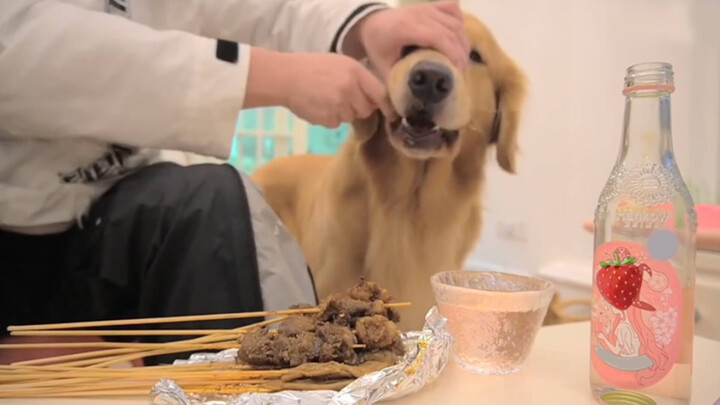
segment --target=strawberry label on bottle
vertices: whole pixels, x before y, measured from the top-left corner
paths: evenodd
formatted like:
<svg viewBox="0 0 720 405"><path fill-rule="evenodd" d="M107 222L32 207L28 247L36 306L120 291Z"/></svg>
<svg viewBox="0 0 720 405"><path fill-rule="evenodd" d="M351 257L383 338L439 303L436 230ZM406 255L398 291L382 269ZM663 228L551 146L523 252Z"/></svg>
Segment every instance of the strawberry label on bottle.
<svg viewBox="0 0 720 405"><path fill-rule="evenodd" d="M650 237L649 249L642 245L629 242L610 242L600 246L595 255L594 283L591 330L591 365L604 380L617 387L627 389L641 389L654 385L667 375L678 358L681 345L681 335L682 291L676 271L668 260L677 251L668 248L666 231L659 231L660 237Z"/></svg>

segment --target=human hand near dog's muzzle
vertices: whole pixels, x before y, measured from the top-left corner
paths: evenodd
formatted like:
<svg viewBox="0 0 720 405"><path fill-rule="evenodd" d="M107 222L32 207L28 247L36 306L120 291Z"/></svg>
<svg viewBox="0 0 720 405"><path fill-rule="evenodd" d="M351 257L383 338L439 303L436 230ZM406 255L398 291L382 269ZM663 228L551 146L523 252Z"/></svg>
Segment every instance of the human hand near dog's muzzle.
<svg viewBox="0 0 720 405"><path fill-rule="evenodd" d="M253 58L255 65L251 65L249 86L262 88L265 93L280 95L280 99L272 99L270 104L278 104L288 108L296 115L314 125L320 125L330 128L336 128L342 123L366 119L379 110L387 119L393 119L397 115L390 102L385 85L372 73L359 62L347 56L334 54L297 54L270 52L260 49L253 49ZM263 64L265 53L270 55L269 62ZM276 74L266 74L268 70Z"/></svg>
<svg viewBox="0 0 720 405"><path fill-rule="evenodd" d="M364 18L354 26L345 41L343 52L356 57L366 56L378 71L383 79L387 79L392 66L400 59L403 47L412 46L434 49L445 55L458 69L463 70L467 67L470 42L464 28L462 11L456 1L445 1L435 3L415 5L394 9L390 8L372 13Z"/></svg>

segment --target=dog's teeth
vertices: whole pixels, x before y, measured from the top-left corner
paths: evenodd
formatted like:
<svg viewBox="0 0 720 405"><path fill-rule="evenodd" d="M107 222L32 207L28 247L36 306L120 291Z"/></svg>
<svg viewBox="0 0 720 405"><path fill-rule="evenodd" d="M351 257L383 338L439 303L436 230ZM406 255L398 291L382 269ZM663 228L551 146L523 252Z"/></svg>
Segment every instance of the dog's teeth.
<svg viewBox="0 0 720 405"><path fill-rule="evenodd" d="M434 131L438 131L440 130L439 126L435 125L432 130Z"/></svg>
<svg viewBox="0 0 720 405"><path fill-rule="evenodd" d="M415 142L411 139L407 139L406 141L409 146L414 146L415 144Z"/></svg>
<svg viewBox="0 0 720 405"><path fill-rule="evenodd" d="M407 118L402 118L402 121L401 122L403 126L408 127L409 127L409 122L408 124Z"/></svg>

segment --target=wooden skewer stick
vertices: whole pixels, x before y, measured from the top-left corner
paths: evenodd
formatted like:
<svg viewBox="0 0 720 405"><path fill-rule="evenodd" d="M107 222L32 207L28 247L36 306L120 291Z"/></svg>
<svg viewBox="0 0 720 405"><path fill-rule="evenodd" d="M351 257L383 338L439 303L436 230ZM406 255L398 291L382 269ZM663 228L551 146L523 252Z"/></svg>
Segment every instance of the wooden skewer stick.
<svg viewBox="0 0 720 405"><path fill-rule="evenodd" d="M258 370L249 365L225 363L202 363L198 364L182 364L155 366L127 367L96 369L81 367L47 366L0 366L0 382L12 381L31 378L42 379L59 379L70 377L90 376L95 377L103 375L111 376L134 375L156 374L208 372L242 372L255 374ZM277 370L260 370L264 373Z"/></svg>
<svg viewBox="0 0 720 405"><path fill-rule="evenodd" d="M131 353L137 351L134 349L129 349L116 349L98 350L58 356L40 358L12 363L12 366L36 366L55 363L75 361L85 359L89 359L99 357L104 357L112 355L117 355ZM46 368L50 366L42 366Z"/></svg>
<svg viewBox="0 0 720 405"><path fill-rule="evenodd" d="M52 373L34 372L28 372L16 374L8 374L0 375L0 390L4 389L21 388L27 384L36 382L63 381L69 382L73 379L81 378L103 380L107 379L111 382L123 382L147 379L155 379L164 378L205 379L207 383L212 383L217 380L234 379L238 381L265 378L278 378L288 373L290 369L264 370L221 368L179 370L146 370L142 368L106 369L94 369L80 368L70 371ZM19 381L28 381L25 383L16 383Z"/></svg>
<svg viewBox="0 0 720 405"><path fill-rule="evenodd" d="M99 357L104 358L111 356L125 355L138 352L137 348L121 348L115 349L96 350L66 355L56 356L23 361L12 363L13 366L20 366L43 365L47 364L64 365L77 367L96 363ZM204 343L229 343L237 339L227 339L229 334L221 335L208 335L203 337L212 337L213 339ZM247 331L243 330L232 330L237 337L241 336ZM193 340L185 340L181 342L193 342ZM104 359L99 359L101 361Z"/></svg>
<svg viewBox="0 0 720 405"><path fill-rule="evenodd" d="M157 349L156 351L150 352L139 352L132 354L125 355L116 357L103 362L93 364L87 367L91 369L105 368L111 365L119 363L123 363L131 361L138 359L152 356L170 354L187 351L188 350L167 349L169 350ZM367 346L363 344L357 344L352 347L356 349L361 349ZM240 347L236 343L236 347Z"/></svg>
<svg viewBox="0 0 720 405"><path fill-rule="evenodd" d="M64 366L75 367L84 367L92 369L103 368L116 364L130 362L134 360L146 358L147 357L178 353L203 351L201 350L188 350L186 346L170 346L169 344L161 348L149 350L143 349L127 349L131 351L124 354L99 357L60 364ZM238 342L232 342L229 348L235 348L239 347Z"/></svg>
<svg viewBox="0 0 720 405"><path fill-rule="evenodd" d="M161 349L157 349L153 351L147 351L118 356L114 355L99 362L95 361L82 364L84 365L93 364L88 367L93 368L107 367L114 364L126 362L151 356L177 353L177 351L169 351ZM236 332L245 332L251 329L269 325L280 322L288 318L287 316L282 316L280 317L233 329ZM222 341L228 337L225 335L208 335L184 341L186 342L201 343L208 343Z"/></svg>
<svg viewBox="0 0 720 405"><path fill-rule="evenodd" d="M0 393L0 398L34 398L47 397L51 398L68 397L86 398L101 397L126 397L130 396L147 397L150 391L146 389L110 389L114 387L100 388L91 385L84 387L87 391L82 391L60 392L52 390L44 390L25 392L16 392ZM243 387L239 388L235 388L229 391L224 388L208 392L219 394L237 394L251 392L270 392L271 390L266 388L248 387Z"/></svg>
<svg viewBox="0 0 720 405"><path fill-rule="evenodd" d="M49 390L56 392L63 392L88 389L100 389L104 387L119 388L127 388L131 386L145 388L149 390L162 378L169 378L185 386L212 386L216 387L229 384L258 385L267 383L268 379L278 379L279 375L246 375L231 373L225 375L214 373L206 373L187 375L181 373L162 376L149 374L136 376L130 373L122 376L100 377L82 377L55 379L39 379L29 382L0 385L0 395L8 393Z"/></svg>
<svg viewBox="0 0 720 405"><path fill-rule="evenodd" d="M66 392L59 392L45 391L22 393L24 392L6 393L0 393L0 398L30 398L47 397L51 398L58 397L76 397L81 398L104 397L108 396L115 397L138 396L147 396L149 392L148 390L129 390L125 389L113 390L98 390L92 391L92 387L87 387L88 391Z"/></svg>
<svg viewBox="0 0 720 405"><path fill-rule="evenodd" d="M77 367L104 361L110 358L116 358L121 355L136 353L136 349L111 349L81 353L30 360L13 363L13 365L32 365L54 363L62 362L56 365L70 366ZM168 344L181 343L214 343L223 341L227 339L227 335L208 335L181 341L168 343ZM253 328L270 325L287 319L287 316L280 317L244 326L229 330L235 333L243 333ZM143 357L134 357L138 359ZM95 359L101 357L103 359ZM70 360L74 361L68 362Z"/></svg>
<svg viewBox="0 0 720 405"><path fill-rule="evenodd" d="M65 387L80 383L108 381L112 383L125 384L140 382L149 382L154 385L159 380L165 378L174 380L179 383L194 380L215 384L224 381L248 383L253 382L262 382L262 378L267 377L271 378L276 376L265 376L249 372L214 372L210 371L194 372L178 372L166 371L162 373L141 373L127 372L122 374L118 373L105 373L97 374L68 372L54 378L43 373L39 375L32 374L0 377L0 392L10 390L57 386Z"/></svg>
<svg viewBox="0 0 720 405"><path fill-rule="evenodd" d="M134 351L130 353L121 355L114 355L101 358L97 358L74 362L66 363L61 363L61 365L78 367L80 366L92 368L101 368L108 367L114 364L123 363L152 356L179 353L186 350L176 350L170 348L138 351ZM226 335L210 335L183 341L181 342L206 343L211 343L224 342L227 337ZM285 316L234 329L234 331L241 332L245 332L250 329L268 325L279 322L288 318Z"/></svg>
<svg viewBox="0 0 720 405"><path fill-rule="evenodd" d="M200 363L194 364L158 365L127 368L109 368L101 370L102 372L122 374L129 372L164 372L168 370L173 371L210 371L218 369L223 370L239 370L258 371L249 365L222 363ZM58 378L68 372L96 373L100 370L92 370L87 368L77 367L69 367L57 365L32 365L28 366L22 365L0 365L0 376L19 374L40 374L51 375Z"/></svg>
<svg viewBox="0 0 720 405"><path fill-rule="evenodd" d="M17 397L27 397L48 396L52 397L67 396L76 396L83 397L103 395L121 396L136 395L147 395L157 381L146 378L137 380L119 381L111 381L99 379L85 378L87 379L76 379L66 386L51 385L41 386L6 387L0 390L0 398ZM270 390L262 385L277 377L267 376L259 376L254 378L230 379L221 378L216 380L211 375L194 378L178 379L188 392L198 390L210 393L221 393L229 389L235 393L248 392L261 392ZM136 390L143 390L143 394L135 394Z"/></svg>
<svg viewBox="0 0 720 405"><path fill-rule="evenodd" d="M159 348L149 350L145 349L125 349L129 351L120 354L99 356L87 359L61 363L57 364L66 367L71 367L76 368L80 367L95 368L107 367L114 364L130 362L134 360L153 356L170 354L188 352L195 352L209 350L219 350L223 348L235 348L240 347L238 343L234 341L227 343L220 343L214 348L210 345L202 346L198 346L194 349L190 349L191 346L181 345L171 345L170 343L159 346Z"/></svg>
<svg viewBox="0 0 720 405"><path fill-rule="evenodd" d="M96 369L80 368L68 371L47 373L43 372L23 372L15 374L0 374L0 389L17 388L23 386L17 381L38 381L42 382L53 381L68 381L73 378L108 379L114 381L120 381L130 379L155 378L200 378L205 379L209 384L217 379L228 379L243 380L261 378L272 378L281 377L288 373L291 369L265 370L260 370L234 367L233 365L224 364L226 368L209 368L205 369L174 367L176 370L169 369L147 370L143 367L138 368L108 369Z"/></svg>
<svg viewBox="0 0 720 405"><path fill-rule="evenodd" d="M43 367L17 367L22 374L0 374L0 382L6 383L10 381L26 381L7 384L0 384L0 397L13 396L27 396L24 394L41 394L45 392L52 392L56 393L87 390L145 388L149 390L156 383L159 378L169 378L177 381L186 387L208 387L208 384L216 389L220 388L224 385L251 384L265 384L268 379L279 378L290 370L248 370L236 365L227 366L218 369L216 364L205 365L155 366L138 368L93 370L87 369L72 369L68 371L49 374L35 371Z"/></svg>
<svg viewBox="0 0 720 405"><path fill-rule="evenodd" d="M178 353L179 352L184 352L187 350L167 349L159 349L151 351L142 351L121 356L114 356L109 358L101 359L104 361L98 362L94 362L88 365L87 368L92 369L106 368L114 364L129 362L138 359L154 356Z"/></svg>
<svg viewBox="0 0 720 405"><path fill-rule="evenodd" d="M151 367L98 369L78 368L60 372L56 371L51 373L30 371L13 374L8 373L0 375L0 389L6 389L9 382L30 380L37 381L53 381L68 380L72 378L82 378L109 379L113 381L121 381L129 379L155 378L164 377L172 379L177 378L205 378L209 384L216 379L230 378L240 380L263 378L274 378L281 377L292 371L288 368L282 369L270 369L266 370L250 369L236 366L232 363L224 363L224 367L194 368L184 368L180 366L172 366L176 369L164 369L150 370ZM21 384L9 384L13 387L19 387Z"/></svg>
<svg viewBox="0 0 720 405"><path fill-rule="evenodd" d="M182 316L168 317L146 318L82 322L31 325L9 326L8 331L50 330L81 328L88 328L116 326L186 322L236 319L268 317L284 315L317 313L322 310L319 308L309 308L305 309L298 309L274 311L265 311L236 313L201 315ZM384 306L391 308L396 308L407 307L411 305L408 301L398 303L389 303Z"/></svg>
<svg viewBox="0 0 720 405"><path fill-rule="evenodd" d="M10 334L13 336L31 336L35 337L60 336L192 336L218 334L234 334L238 333L230 329L213 329L183 330L178 330L42 330L14 331Z"/></svg>
<svg viewBox="0 0 720 405"><path fill-rule="evenodd" d="M166 343L144 343L122 342L63 342L59 343L28 343L0 344L0 350L21 349L45 349L49 348L53 349L68 348L78 349L109 348L122 348L145 349L158 349L167 348L170 344L176 342ZM203 349L207 349L214 350L220 348L228 348L237 347L237 342L235 345L223 344L175 344L169 347L184 349L185 348L190 348L190 350Z"/></svg>

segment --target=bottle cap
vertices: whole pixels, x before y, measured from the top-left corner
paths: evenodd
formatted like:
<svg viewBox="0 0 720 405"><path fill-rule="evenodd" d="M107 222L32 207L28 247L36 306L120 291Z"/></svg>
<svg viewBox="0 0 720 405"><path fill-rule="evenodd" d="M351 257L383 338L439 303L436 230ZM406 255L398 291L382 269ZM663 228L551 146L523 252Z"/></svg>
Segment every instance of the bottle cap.
<svg viewBox="0 0 720 405"><path fill-rule="evenodd" d="M636 392L622 391L613 391L600 395L600 403L606 405L657 405L656 401L642 394Z"/></svg>

